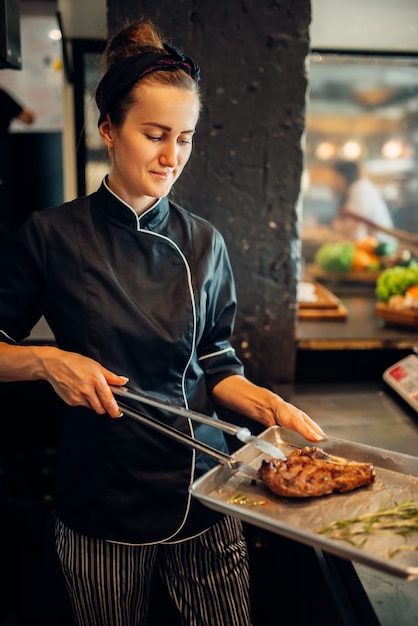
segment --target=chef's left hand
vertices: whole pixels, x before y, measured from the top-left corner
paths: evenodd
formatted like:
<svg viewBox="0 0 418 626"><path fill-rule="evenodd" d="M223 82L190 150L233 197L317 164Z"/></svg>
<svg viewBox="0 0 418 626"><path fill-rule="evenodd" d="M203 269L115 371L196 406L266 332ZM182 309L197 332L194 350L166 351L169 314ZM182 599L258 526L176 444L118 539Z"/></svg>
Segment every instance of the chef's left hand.
<svg viewBox="0 0 418 626"><path fill-rule="evenodd" d="M244 415L268 427L278 425L297 432L310 442L317 442L327 440L327 436L316 422L310 418L307 414L282 398L271 390L254 384L245 377L240 375L232 375L219 382L212 390L212 395L215 401L221 405Z"/></svg>
<svg viewBox="0 0 418 626"><path fill-rule="evenodd" d="M264 414L266 419L262 422L267 426L279 425L290 430L296 431L303 436L307 441L318 442L327 440L327 436L318 424L313 420L303 411L275 394L272 394L276 397L272 399L271 412L269 411Z"/></svg>

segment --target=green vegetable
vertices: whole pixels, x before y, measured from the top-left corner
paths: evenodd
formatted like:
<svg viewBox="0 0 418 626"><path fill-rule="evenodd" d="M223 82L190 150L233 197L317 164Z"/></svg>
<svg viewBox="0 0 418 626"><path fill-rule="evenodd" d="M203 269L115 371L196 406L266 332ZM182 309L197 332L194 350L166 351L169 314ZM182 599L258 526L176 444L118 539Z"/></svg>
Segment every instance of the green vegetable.
<svg viewBox="0 0 418 626"><path fill-rule="evenodd" d="M418 507L414 501L408 501L389 508L380 510L376 512L364 514L357 517L336 521L318 530L319 533L326 535L330 538L346 541L357 547L362 547L370 535L387 533L391 532L406 538L413 533L418 532ZM408 550L417 550L418 546L414 543L409 545L405 544L396 549L389 552L389 556L393 556L398 552Z"/></svg>
<svg viewBox="0 0 418 626"><path fill-rule="evenodd" d="M408 288L414 285L418 285L418 265L412 265L408 267L403 267L398 265L394 267L384 270L377 280L375 294L380 301L385 302L393 295L404 295Z"/></svg>
<svg viewBox="0 0 418 626"><path fill-rule="evenodd" d="M317 251L314 259L316 264L322 269L329 272L340 273L347 273L351 270L353 258L355 250L355 246L353 242L330 242L322 245Z"/></svg>
<svg viewBox="0 0 418 626"><path fill-rule="evenodd" d="M263 506L269 503L268 501L263 499L252 499L240 492L238 492L232 496L228 499L228 503L235 504L243 505L258 506Z"/></svg>
<svg viewBox="0 0 418 626"><path fill-rule="evenodd" d="M379 256L386 256L392 254L393 254L397 251L398 245L397 241L395 239L394 241L390 241L380 242L376 247L374 251L375 254Z"/></svg>

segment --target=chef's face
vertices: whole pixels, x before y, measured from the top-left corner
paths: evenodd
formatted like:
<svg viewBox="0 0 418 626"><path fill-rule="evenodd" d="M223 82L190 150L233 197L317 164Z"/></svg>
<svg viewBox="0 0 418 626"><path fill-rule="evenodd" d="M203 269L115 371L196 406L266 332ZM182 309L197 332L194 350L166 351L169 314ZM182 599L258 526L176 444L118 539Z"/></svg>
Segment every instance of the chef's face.
<svg viewBox="0 0 418 626"><path fill-rule="evenodd" d="M199 98L195 92L171 86L141 85L137 93L137 99L127 113L121 126L115 127L108 117L100 126L100 132L112 160L108 180L109 187L139 214L154 204L156 198L166 196L181 173L191 154L193 137L199 114Z"/></svg>

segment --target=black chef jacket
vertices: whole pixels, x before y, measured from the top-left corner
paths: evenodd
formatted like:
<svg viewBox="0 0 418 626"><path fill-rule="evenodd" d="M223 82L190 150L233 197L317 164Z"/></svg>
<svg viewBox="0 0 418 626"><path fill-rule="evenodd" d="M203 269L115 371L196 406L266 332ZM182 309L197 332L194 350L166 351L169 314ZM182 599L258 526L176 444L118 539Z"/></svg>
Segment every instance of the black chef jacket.
<svg viewBox="0 0 418 626"><path fill-rule="evenodd" d="M41 316L45 317L60 348L92 357L115 373L129 377L129 385L157 398L216 417L209 396L210 390L225 377L243 373L243 367L229 342L236 314L236 296L231 268L223 238L210 223L164 198L140 217L108 189L104 181L97 192L57 207L34 213L0 250L0 336L4 341L18 342L27 337ZM152 543L189 537L207 527L219 516L190 498L189 486L198 475L208 470L216 461L126 416L118 419L97 414L83 407L67 407L60 457L56 501L58 516L73 530L89 536L129 543ZM141 410L221 450L227 450L222 431L143 406Z"/></svg>

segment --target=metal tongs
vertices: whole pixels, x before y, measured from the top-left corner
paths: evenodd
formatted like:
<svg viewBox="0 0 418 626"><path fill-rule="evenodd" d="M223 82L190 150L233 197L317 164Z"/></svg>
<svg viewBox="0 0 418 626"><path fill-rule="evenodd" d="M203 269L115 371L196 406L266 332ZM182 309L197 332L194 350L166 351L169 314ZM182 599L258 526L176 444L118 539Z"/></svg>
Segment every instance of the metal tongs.
<svg viewBox="0 0 418 626"><path fill-rule="evenodd" d="M240 427L219 419L215 419L200 413L162 401L139 392L133 392L124 387L117 387L111 386L113 393L121 397L140 402L154 407L219 429L238 438L241 442L252 445L271 457L286 460L286 457L282 450L272 443L252 435L249 429L245 427ZM220 463L225 464L234 469L244 472L254 478L258 477L257 471L253 468L236 459L232 456L219 451L214 448L151 417L142 415L124 403L119 401L118 403L123 413L163 433L172 437L178 441L203 452L217 459Z"/></svg>

